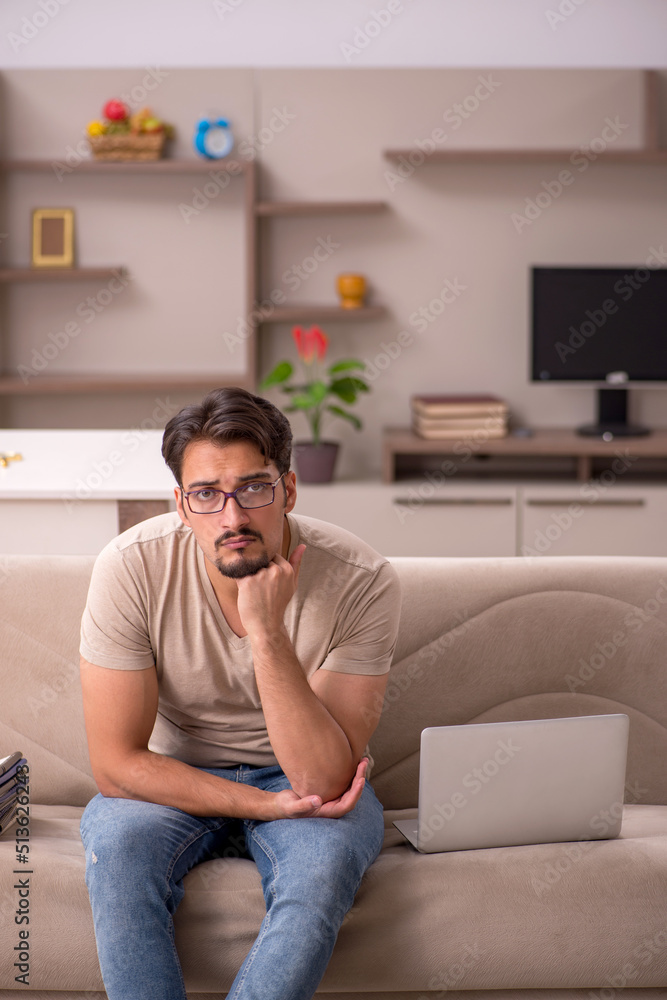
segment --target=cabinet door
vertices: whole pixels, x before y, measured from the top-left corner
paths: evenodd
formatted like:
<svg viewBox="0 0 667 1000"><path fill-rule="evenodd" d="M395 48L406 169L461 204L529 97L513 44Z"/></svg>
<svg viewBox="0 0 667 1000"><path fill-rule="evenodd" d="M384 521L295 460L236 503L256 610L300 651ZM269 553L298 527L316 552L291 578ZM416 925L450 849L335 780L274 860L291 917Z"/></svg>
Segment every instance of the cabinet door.
<svg viewBox="0 0 667 1000"><path fill-rule="evenodd" d="M667 490L663 487L619 487L592 481L579 486L567 487L559 485L522 489L520 555L629 555L646 556L667 555Z"/></svg>
<svg viewBox="0 0 667 1000"><path fill-rule="evenodd" d="M516 511L515 490L510 487L474 484L454 487L432 487L425 481L404 484L342 483L313 487L299 487L296 512L330 521L355 533L384 555L391 556L508 556L516 553Z"/></svg>
<svg viewBox="0 0 667 1000"><path fill-rule="evenodd" d="M117 502L113 500L98 500L75 501L23 499L1 499L0 506L2 517L0 524L0 554L54 555L96 555L118 532Z"/></svg>

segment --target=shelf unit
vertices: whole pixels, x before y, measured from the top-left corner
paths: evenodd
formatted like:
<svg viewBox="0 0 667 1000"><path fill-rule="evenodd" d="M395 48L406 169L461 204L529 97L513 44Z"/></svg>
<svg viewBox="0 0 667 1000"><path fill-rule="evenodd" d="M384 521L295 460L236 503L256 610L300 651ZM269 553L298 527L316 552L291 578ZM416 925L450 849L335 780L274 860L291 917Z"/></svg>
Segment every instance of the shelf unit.
<svg viewBox="0 0 667 1000"><path fill-rule="evenodd" d="M486 441L473 438L442 441L424 439L406 428L387 428L383 434L382 455L382 478L385 483L394 482L401 456L427 459L440 456L447 460L466 453L466 449L479 456L504 456L516 458L569 458L575 463L577 481L588 480L592 474L594 459L613 459L621 445L630 446L633 455L642 458L667 459L667 430L659 430L644 438L618 438L611 442L578 436L572 429L536 430L530 437L520 438L509 435L504 438ZM429 153L413 148L390 148L382 151L386 159L408 164L412 169L417 165L411 157L419 157L418 162L439 165L475 164L484 165L538 164L570 159L573 149L451 149L436 149ZM642 148L596 152L596 161L610 164L667 165L667 149L660 148L659 93L659 76L654 70L643 71L643 96L644 100L643 143ZM666 462L663 477L667 471Z"/></svg>
<svg viewBox="0 0 667 1000"><path fill-rule="evenodd" d="M406 158L412 167L410 157L416 155L420 157L420 162L439 164L475 163L480 164L536 164L557 160L567 160L576 149L533 149L529 148L515 149L489 148L467 149L436 149L429 153L413 148L390 148L384 150L384 157L396 162ZM616 150L611 148L595 154L596 162L615 164L667 164L667 149L660 148L659 95L659 79L656 71L646 70L643 74L644 115L643 128L643 144L641 148Z"/></svg>
<svg viewBox="0 0 667 1000"><path fill-rule="evenodd" d="M262 220L284 218L356 215L373 215L385 212L389 207L386 201L376 200L290 201L274 201L266 200L257 202L255 206L255 218L257 226L257 237L259 241L259 226ZM259 320L258 326L281 323L348 323L372 321L387 316L387 309L379 304L350 309L323 303L276 306L271 311L270 316ZM258 290L262 284L258 261L256 275Z"/></svg>
<svg viewBox="0 0 667 1000"><path fill-rule="evenodd" d="M52 281L63 282L73 282L81 280L103 280L126 275L126 269L119 265L118 267L74 267L70 268L28 267L8 267L0 268L0 283L27 282L35 283Z"/></svg>
<svg viewBox="0 0 667 1000"><path fill-rule="evenodd" d="M383 154L387 159L394 160L408 159L412 155L417 153L424 158L424 162L457 164L478 163L482 164L486 163L499 165L508 164L537 164L558 160L568 161L574 151L570 149L533 149L517 150L511 149L441 150L425 153L415 149L386 149ZM667 164L667 150L636 149L638 150L609 150L594 154L597 162L604 162L612 164Z"/></svg>
<svg viewBox="0 0 667 1000"><path fill-rule="evenodd" d="M340 215L361 213L372 214L384 212L388 206L385 201L366 200L366 201L258 201L255 207L256 215L260 217Z"/></svg>
<svg viewBox="0 0 667 1000"><path fill-rule="evenodd" d="M261 220L291 217L315 217L324 215L379 214L387 209L387 203L379 200L339 201L274 201L258 199L257 168L255 162L236 160L213 161L193 159L118 162L84 159L63 176L65 183L78 174L97 175L147 175L208 174L213 170L224 170L244 182L245 280L244 303L250 334L246 339L247 363L245 376L229 379L220 374L133 376L116 373L108 374L42 376L26 382L18 376L0 373L0 397L37 394L106 393L181 390L207 390L221 385L234 384L253 389L259 377L257 341L261 326L278 323L344 323L373 321L385 317L386 309L378 304L353 310L327 303L299 304L276 306L268 317L262 319L257 304L261 299L258 251ZM116 267L39 268L15 266L0 267L0 286L23 282L71 282L106 279L128 273L121 264ZM0 159L0 174L13 172L54 174L54 163L49 160L21 159Z"/></svg>
<svg viewBox="0 0 667 1000"><path fill-rule="evenodd" d="M397 481L401 458L423 458L440 459L441 473L455 475L447 464L455 466L457 472L462 472L471 458L489 459L495 457L522 459L570 459L576 470L576 481L583 482L592 478L594 460L601 459L612 465L616 461L625 464L628 480L632 480L632 466L639 459L667 460L667 430L657 430L645 437L616 438L610 441L581 436L571 429L550 428L535 430L529 437L520 437L509 434L503 438L485 439L483 431L470 433L458 439L436 440L422 438L406 428L388 428L384 430L382 452L382 477L385 484ZM494 472L490 465L486 471L489 476Z"/></svg>
<svg viewBox="0 0 667 1000"><path fill-rule="evenodd" d="M18 375L0 374L0 397L51 394L113 393L180 390L207 390L221 385L234 384L251 388L254 383L255 343L252 335L247 343L248 363L245 378L237 375L230 379L216 373L132 376L120 373L43 376L27 382ZM256 190L255 166L253 162L234 159L217 162L194 159L169 159L121 162L90 159L82 161L61 176L65 184L78 175L143 175L147 176L208 175L213 168L244 180L244 226L246 237L244 268L246 275L244 302L248 315L252 310L255 297L255 284L251 277L254 273L256 252L254 213ZM46 268L39 267L7 266L0 268L0 285L8 286L13 283L72 282L91 280L104 280L127 274L126 268L120 265L101 267ZM1 159L0 174L17 173L55 174L53 161L32 159Z"/></svg>

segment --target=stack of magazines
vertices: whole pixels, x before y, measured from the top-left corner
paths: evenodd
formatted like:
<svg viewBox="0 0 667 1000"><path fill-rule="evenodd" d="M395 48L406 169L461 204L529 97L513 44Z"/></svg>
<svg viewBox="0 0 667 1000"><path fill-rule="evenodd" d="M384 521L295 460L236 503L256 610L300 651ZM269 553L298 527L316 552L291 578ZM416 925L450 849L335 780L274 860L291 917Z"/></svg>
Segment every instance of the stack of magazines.
<svg viewBox="0 0 667 1000"><path fill-rule="evenodd" d="M17 818L17 800L25 786L22 769L27 762L20 750L0 759L0 835L13 826Z"/></svg>
<svg viewBox="0 0 667 1000"><path fill-rule="evenodd" d="M505 401L493 395L420 395L412 397L411 403L413 431L419 436L431 439L456 439L469 437L482 431L486 439L505 437L508 431L509 408Z"/></svg>

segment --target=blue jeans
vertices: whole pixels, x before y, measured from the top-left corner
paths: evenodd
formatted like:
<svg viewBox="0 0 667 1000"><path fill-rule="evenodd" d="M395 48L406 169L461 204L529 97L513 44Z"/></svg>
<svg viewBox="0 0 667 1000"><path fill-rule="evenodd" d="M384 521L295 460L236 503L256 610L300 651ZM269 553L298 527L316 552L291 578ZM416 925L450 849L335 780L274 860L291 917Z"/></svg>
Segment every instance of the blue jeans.
<svg viewBox="0 0 667 1000"><path fill-rule="evenodd" d="M174 942L173 916L183 896L183 878L195 865L221 854L230 836L244 834L246 850L259 869L267 911L255 943L244 960L227 997L233 1000L310 1000L323 976L344 917L352 905L364 873L378 855L383 839L382 808L368 782L354 810L339 819L294 819L263 822L192 816L178 809L135 800L95 796L86 807L80 827L86 854L86 879L92 907L100 967L109 1000L186 1000L184 981ZM291 786L279 767L255 768L243 765L233 770L206 769L210 773L275 792Z"/></svg>

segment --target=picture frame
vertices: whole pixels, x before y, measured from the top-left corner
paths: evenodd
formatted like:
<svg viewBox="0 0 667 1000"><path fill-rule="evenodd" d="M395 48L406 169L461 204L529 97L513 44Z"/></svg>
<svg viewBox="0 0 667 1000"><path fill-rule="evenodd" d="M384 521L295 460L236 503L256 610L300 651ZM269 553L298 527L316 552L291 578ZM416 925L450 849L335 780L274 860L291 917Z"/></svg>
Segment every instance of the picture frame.
<svg viewBox="0 0 667 1000"><path fill-rule="evenodd" d="M37 267L72 267L74 262L74 211L68 208L42 208L33 210L32 217L32 266Z"/></svg>

